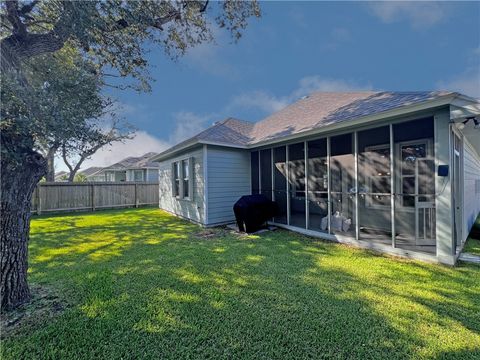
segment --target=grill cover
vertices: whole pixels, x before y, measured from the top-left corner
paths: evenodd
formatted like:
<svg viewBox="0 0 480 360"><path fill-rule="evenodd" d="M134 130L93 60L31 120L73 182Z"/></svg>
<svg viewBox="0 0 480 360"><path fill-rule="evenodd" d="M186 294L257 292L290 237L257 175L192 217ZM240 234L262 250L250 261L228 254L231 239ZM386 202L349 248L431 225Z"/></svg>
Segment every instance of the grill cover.
<svg viewBox="0 0 480 360"><path fill-rule="evenodd" d="M237 224L239 231L250 233L256 232L264 226L265 222L273 218L277 213L277 204L259 193L254 195L246 195L241 197L235 204L233 208Z"/></svg>

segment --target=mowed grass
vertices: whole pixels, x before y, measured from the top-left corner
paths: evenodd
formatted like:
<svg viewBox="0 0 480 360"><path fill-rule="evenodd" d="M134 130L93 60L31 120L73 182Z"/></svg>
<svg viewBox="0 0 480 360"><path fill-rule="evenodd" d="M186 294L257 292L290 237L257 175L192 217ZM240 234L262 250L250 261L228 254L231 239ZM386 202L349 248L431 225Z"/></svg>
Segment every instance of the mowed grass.
<svg viewBox="0 0 480 360"><path fill-rule="evenodd" d="M70 304L61 315L43 319L24 327L2 340L1 359L206 359L418 359L480 359L480 266L464 265L454 268L391 258L337 244L324 242L281 230L254 236L239 236L218 228L211 237L199 227L173 217L157 209L131 209L125 210L35 218L32 222L30 250L30 283L53 289Z"/></svg>

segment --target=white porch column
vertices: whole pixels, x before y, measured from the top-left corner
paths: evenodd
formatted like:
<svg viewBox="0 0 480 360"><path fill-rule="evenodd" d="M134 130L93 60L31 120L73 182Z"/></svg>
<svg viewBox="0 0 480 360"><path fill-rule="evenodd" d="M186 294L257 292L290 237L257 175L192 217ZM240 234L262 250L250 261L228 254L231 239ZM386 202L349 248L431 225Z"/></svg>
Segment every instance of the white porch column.
<svg viewBox="0 0 480 360"><path fill-rule="evenodd" d="M451 151L452 143L451 145L449 122L449 110L445 109L436 113L434 117L435 131L434 135L435 167L435 184L436 200L435 204L436 210L436 235L437 257L442 262L453 265L455 249L453 249L453 220L452 197L451 185L452 185ZM449 174L446 178L438 176L438 165L449 165Z"/></svg>

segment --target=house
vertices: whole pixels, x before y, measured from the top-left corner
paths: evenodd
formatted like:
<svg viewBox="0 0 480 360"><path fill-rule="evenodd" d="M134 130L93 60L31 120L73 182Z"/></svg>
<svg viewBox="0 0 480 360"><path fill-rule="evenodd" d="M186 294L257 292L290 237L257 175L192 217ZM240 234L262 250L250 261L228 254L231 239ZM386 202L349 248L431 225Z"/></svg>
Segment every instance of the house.
<svg viewBox="0 0 480 360"><path fill-rule="evenodd" d="M57 182L62 182L67 181L68 177L68 172L64 171L60 171L55 173L54 181Z"/></svg>
<svg viewBox="0 0 480 360"><path fill-rule="evenodd" d="M78 174L81 174L85 176L88 182L89 181L104 181L104 179L105 177L101 175L95 175L103 168L99 167L90 167L86 169L79 171Z"/></svg>
<svg viewBox="0 0 480 360"><path fill-rule="evenodd" d="M160 164L160 208L205 226L225 224L234 221L232 207L239 197L246 194L263 194L278 203L279 213L271 222L280 227L306 234L401 256L449 264L454 264L480 208L480 100L452 92L362 92L320 93L311 94L257 123L252 123L231 118L215 124L193 137L176 145L154 157Z"/></svg>
<svg viewBox="0 0 480 360"><path fill-rule="evenodd" d="M91 172L87 175L87 181L99 181L122 182L158 182L158 170L159 164L150 159L158 153L150 152L138 157L128 157L110 166L102 168L97 168L97 171Z"/></svg>

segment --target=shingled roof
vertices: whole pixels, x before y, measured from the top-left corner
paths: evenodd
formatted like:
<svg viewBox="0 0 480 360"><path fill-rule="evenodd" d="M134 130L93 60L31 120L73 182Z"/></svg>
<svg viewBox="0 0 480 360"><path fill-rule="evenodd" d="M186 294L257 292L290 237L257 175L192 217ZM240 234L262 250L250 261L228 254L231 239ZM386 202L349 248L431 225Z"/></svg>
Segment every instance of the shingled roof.
<svg viewBox="0 0 480 360"><path fill-rule="evenodd" d="M189 145L201 142L208 143L212 143L221 145L243 147L249 143L250 139L250 134L254 126L254 123L233 118L229 118L215 123L211 126L198 134L188 139L177 144L160 154L169 153Z"/></svg>
<svg viewBox="0 0 480 360"><path fill-rule="evenodd" d="M261 141L272 140L340 122L346 121L424 102L445 96L455 94L451 92L442 92L437 91L433 92L317 92L305 97L255 124L250 136L249 144L254 144Z"/></svg>
<svg viewBox="0 0 480 360"><path fill-rule="evenodd" d="M444 98L451 98L462 95L454 92L440 91L392 92L380 92L368 91L366 92L317 92L304 97L296 102L256 123L230 118L215 124L193 137L174 146L159 155L161 157L194 144L200 143L215 144L236 147L252 147L263 142L279 140L285 137L302 133L334 124L344 122L403 108L407 109L412 106L430 102Z"/></svg>
<svg viewBox="0 0 480 360"><path fill-rule="evenodd" d="M88 176L92 175L96 173L102 169L101 167L89 167L89 168L79 171L79 173L84 174L82 175Z"/></svg>
<svg viewBox="0 0 480 360"><path fill-rule="evenodd" d="M158 168L159 164L151 159L158 154L154 152L150 152L138 157L128 157L120 161L102 169L102 170L123 169L136 169L149 167L150 168Z"/></svg>

